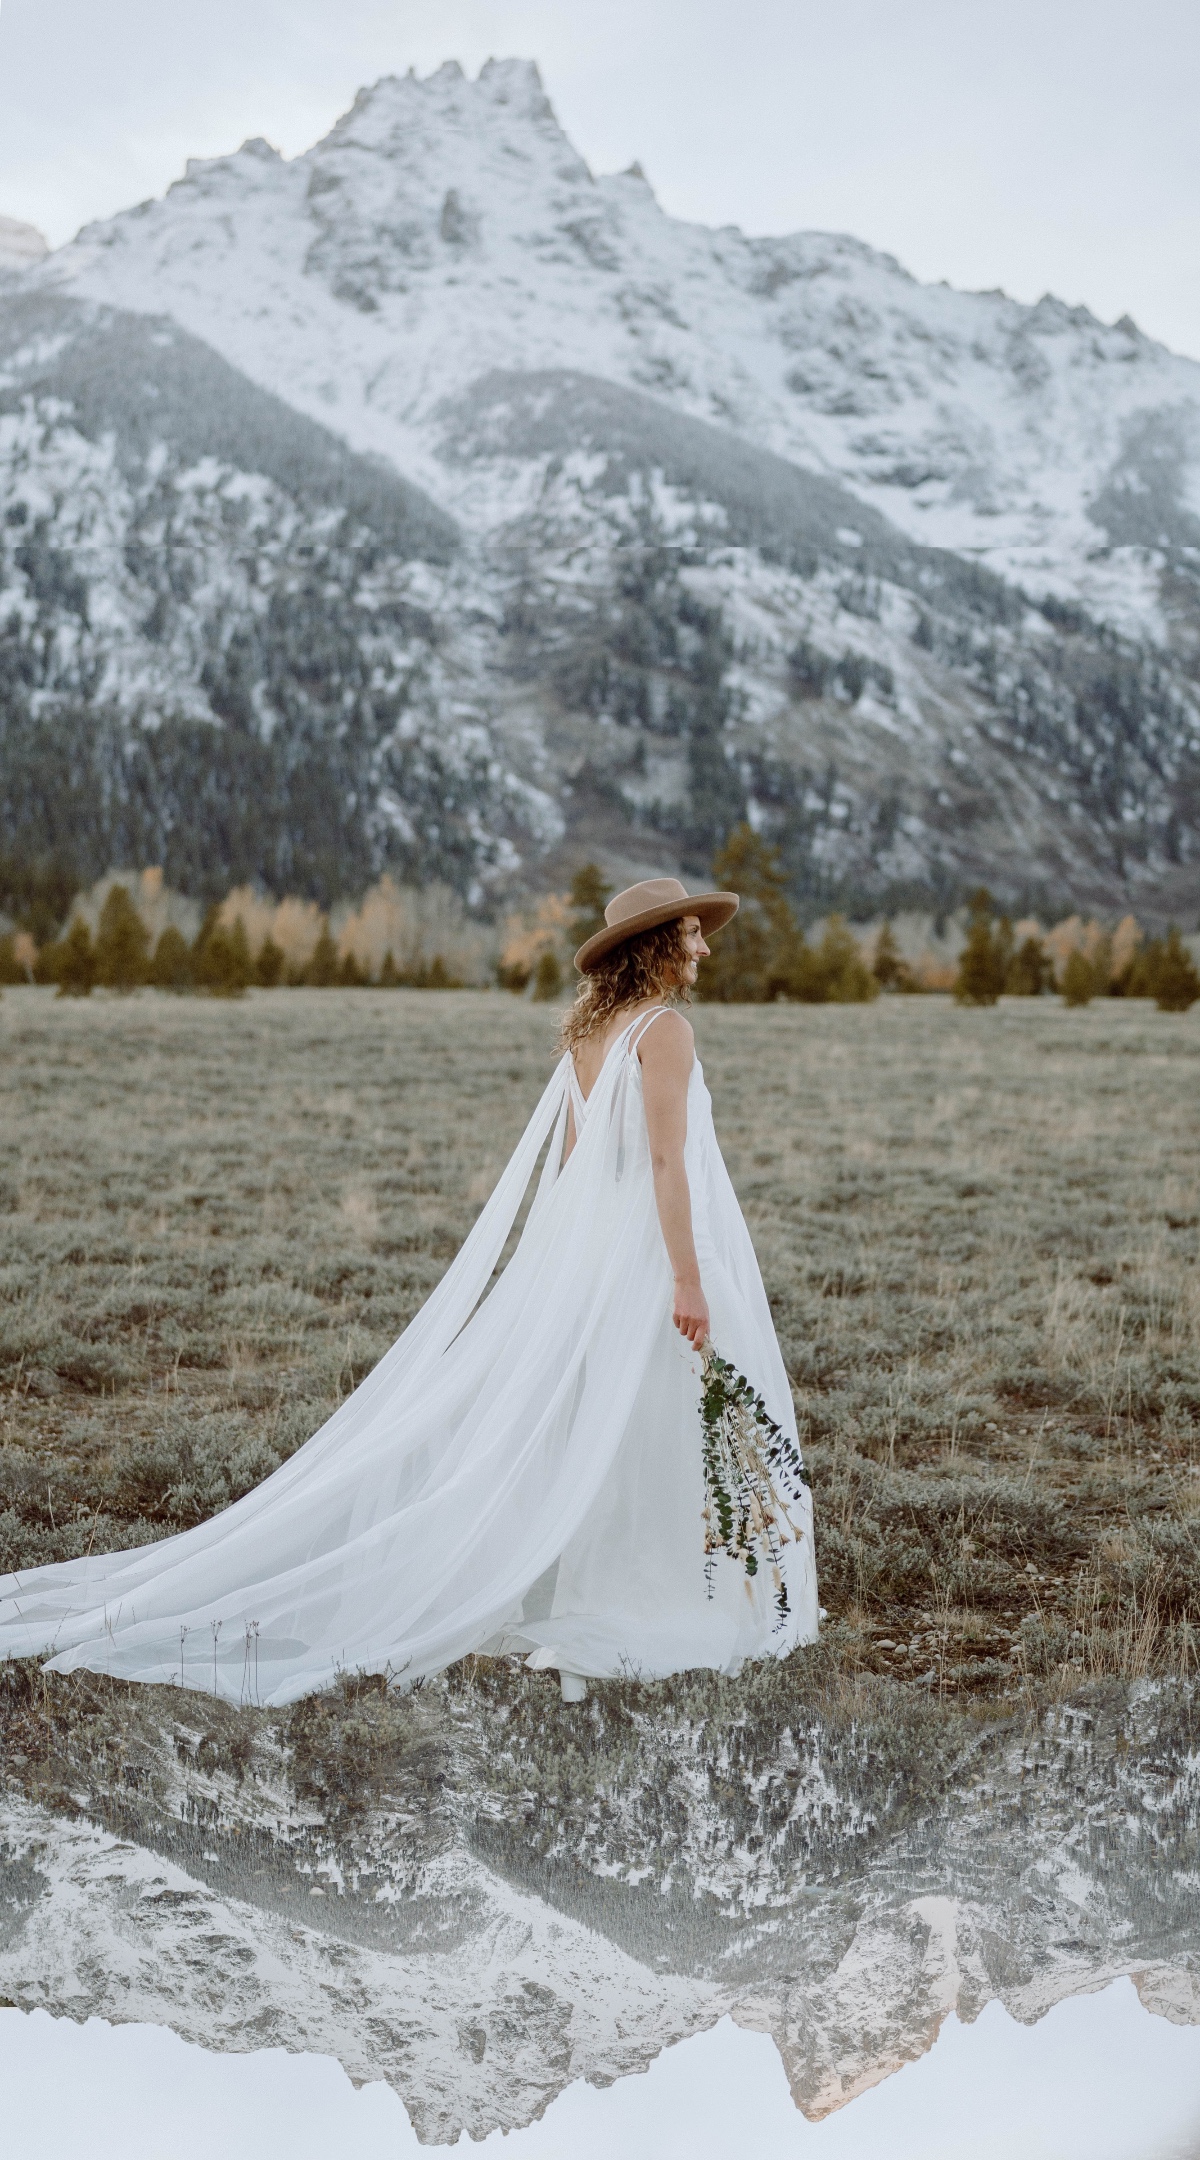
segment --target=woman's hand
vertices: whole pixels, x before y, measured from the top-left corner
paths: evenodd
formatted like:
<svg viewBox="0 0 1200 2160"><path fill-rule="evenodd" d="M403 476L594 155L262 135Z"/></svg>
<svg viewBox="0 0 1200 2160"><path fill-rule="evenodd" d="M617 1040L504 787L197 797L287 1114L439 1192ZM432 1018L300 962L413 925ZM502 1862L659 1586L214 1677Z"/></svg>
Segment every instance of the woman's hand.
<svg viewBox="0 0 1200 2160"><path fill-rule="evenodd" d="M691 1278L675 1278L673 1321L675 1326L697 1351L703 1349L710 1330L709 1309L698 1276Z"/></svg>

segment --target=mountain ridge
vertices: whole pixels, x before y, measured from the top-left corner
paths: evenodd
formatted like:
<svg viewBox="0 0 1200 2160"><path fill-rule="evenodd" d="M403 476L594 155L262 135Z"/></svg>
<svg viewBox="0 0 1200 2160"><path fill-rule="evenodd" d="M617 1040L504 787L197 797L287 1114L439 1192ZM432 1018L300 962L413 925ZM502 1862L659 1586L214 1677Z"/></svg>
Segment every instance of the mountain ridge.
<svg viewBox="0 0 1200 2160"><path fill-rule="evenodd" d="M616 878L667 865L701 877L729 822L745 815L781 847L792 888L805 907L948 903L981 879L1012 903L1184 915L1200 903L1200 366L1081 309L921 285L892 258L846 236L805 233L766 239L669 219L638 170L596 179L560 127L533 63L498 61L470 82L456 66L370 85L314 148L289 161L258 138L226 158L192 162L164 197L97 224L2 288L0 313L55 299L173 321L247 382L420 492L428 530L386 540L398 577L427 607L426 740L465 743L474 778L445 813L463 827L454 880L477 898L548 882L597 852ZM367 756L349 784L375 833L335 872L349 883L387 864L421 875L410 837L430 816L382 785ZM49 432L86 421L81 368L56 387L29 362L19 372L25 401L57 397ZM183 664L164 699L227 727L201 680ZM13 570L0 588L0 622L17 620L30 595ZM260 657L247 708L269 729L270 667ZM279 849L265 840L241 872L271 882ZM28 473L28 445L0 478L12 507Z"/></svg>

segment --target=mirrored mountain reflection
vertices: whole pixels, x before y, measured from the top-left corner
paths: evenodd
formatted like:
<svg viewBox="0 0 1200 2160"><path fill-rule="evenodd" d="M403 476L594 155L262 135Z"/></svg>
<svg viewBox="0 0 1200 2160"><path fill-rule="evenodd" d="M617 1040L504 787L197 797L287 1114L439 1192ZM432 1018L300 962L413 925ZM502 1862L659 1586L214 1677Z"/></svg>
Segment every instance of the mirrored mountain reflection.
<svg viewBox="0 0 1200 2160"><path fill-rule="evenodd" d="M550 1686L499 1662L471 1662L405 1698L356 1682L287 1713L229 1712L202 1695L116 1688L82 1674L50 1688L30 1667L0 1668L5 1794L0 1822L0 1997L23 2007L167 2024L211 2049L286 2046L337 2056L356 2080L388 2079L428 2143L530 2122L574 2079L607 2083L726 2014L776 2040L798 2108L816 2120L928 2050L950 2010L969 2022L992 2000L1028 2024L1057 2002L1128 1973L1146 2007L1178 2023L1200 2024L1200 1688L1182 1683L1106 1686L1036 1710L963 1712L886 1681L842 1691L787 1667L757 1668L735 1684L697 1676L653 1688L600 1686L582 1708L562 1706Z"/></svg>

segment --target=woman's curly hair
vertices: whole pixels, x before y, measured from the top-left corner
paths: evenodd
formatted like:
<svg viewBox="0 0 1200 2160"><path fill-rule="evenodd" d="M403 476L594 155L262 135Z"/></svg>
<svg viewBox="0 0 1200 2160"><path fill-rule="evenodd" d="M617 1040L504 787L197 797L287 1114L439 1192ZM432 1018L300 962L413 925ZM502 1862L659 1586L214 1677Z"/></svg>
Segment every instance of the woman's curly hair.
<svg viewBox="0 0 1200 2160"><path fill-rule="evenodd" d="M689 1002L691 994L684 972L689 958L681 918L635 934L611 949L582 979L574 1002L562 1020L559 1049L573 1051L584 1039L604 1027L618 1011L655 997L672 1002Z"/></svg>

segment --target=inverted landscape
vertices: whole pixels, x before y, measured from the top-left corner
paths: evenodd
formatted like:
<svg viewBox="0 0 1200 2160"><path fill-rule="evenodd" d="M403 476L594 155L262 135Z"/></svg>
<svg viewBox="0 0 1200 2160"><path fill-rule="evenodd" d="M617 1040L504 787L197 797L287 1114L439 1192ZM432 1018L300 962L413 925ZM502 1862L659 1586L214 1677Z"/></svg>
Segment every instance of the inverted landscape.
<svg viewBox="0 0 1200 2160"><path fill-rule="evenodd" d="M696 1035L794 1390L815 1503L825 1609L819 1644L734 1679L602 1682L584 1706L512 1659L469 1658L418 1691L348 1674L291 1712L205 1695L201 1651L171 1689L0 1664L0 2005L156 2021L216 2049L316 2048L399 2091L422 2138L529 2122L573 2079L620 2077L726 2013L773 2034L799 2107L816 2120L927 2050L950 2012L998 2000L1031 2022L1062 1997L1132 1973L1144 2003L1177 2022L1200 2023L1200 365L1053 300L923 288L890 259L843 235L712 232L667 217L640 170L594 177L558 126L534 67L508 61L365 89L331 133L291 161L256 141L49 255L0 218L0 874L37 895L37 936L0 891L0 1571L157 1537L211 1516L304 1442L401 1329L467 1233L544 1082L578 923L564 897L608 882L757 863L756 898L742 913L743 970L760 944L758 1003L721 986L715 961ZM1174 1001L1142 973L1168 949L1191 975ZM949 921L968 926L962 962L919 942ZM836 962L857 984L817 1003L811 971ZM910 968L880 918L922 925ZM885 993L944 989L977 965L967 1001ZM1041 947L1020 919L1068 917Z"/></svg>

